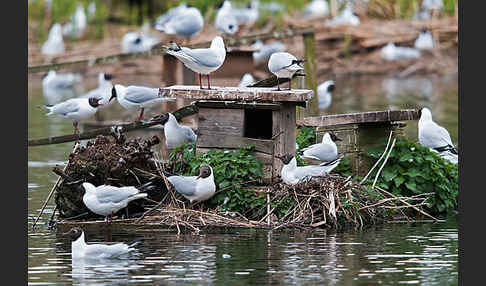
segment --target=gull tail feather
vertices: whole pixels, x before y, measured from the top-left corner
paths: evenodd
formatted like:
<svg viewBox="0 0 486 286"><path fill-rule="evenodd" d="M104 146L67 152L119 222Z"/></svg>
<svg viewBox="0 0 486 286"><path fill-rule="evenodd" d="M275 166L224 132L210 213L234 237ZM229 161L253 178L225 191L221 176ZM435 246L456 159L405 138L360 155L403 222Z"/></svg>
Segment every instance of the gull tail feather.
<svg viewBox="0 0 486 286"><path fill-rule="evenodd" d="M143 241L143 238L140 238L136 239L128 244L129 248L133 247L139 244Z"/></svg>
<svg viewBox="0 0 486 286"><path fill-rule="evenodd" d="M336 168L344 157L344 155L340 155L339 157L334 160L320 164L320 166L327 166L331 167L327 170L326 169L326 173L330 173L334 168Z"/></svg>

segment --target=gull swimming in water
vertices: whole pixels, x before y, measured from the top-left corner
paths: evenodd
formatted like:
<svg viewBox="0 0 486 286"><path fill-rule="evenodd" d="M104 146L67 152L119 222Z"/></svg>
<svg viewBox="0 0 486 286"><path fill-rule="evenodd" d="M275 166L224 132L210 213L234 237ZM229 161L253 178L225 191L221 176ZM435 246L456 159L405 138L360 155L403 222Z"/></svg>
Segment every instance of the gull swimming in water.
<svg viewBox="0 0 486 286"><path fill-rule="evenodd" d="M202 88L202 75L207 75L208 89L210 89L210 83L209 74L217 70L223 65L226 55L226 50L222 36L216 36L212 41L209 48L203 48L193 49L185 47L181 47L174 42L171 41L171 48L165 47L167 49L167 53L174 56L180 60L186 67L199 74L199 80L201 90Z"/></svg>
<svg viewBox="0 0 486 286"><path fill-rule="evenodd" d="M164 128L164 132L166 145L168 149L172 149L178 146L184 142L193 142L197 141L197 136L192 129L188 126L180 125L175 117L172 113L168 113L167 121L163 122Z"/></svg>
<svg viewBox="0 0 486 286"><path fill-rule="evenodd" d="M109 244L110 245L97 243L89 244L85 243L85 235L83 230L79 227L74 227L69 231L63 234L63 236L69 236L71 239L71 247L72 245L71 253L72 259L105 259L118 258L136 249L132 248L141 242L138 240L128 244L123 243Z"/></svg>
<svg viewBox="0 0 486 286"><path fill-rule="evenodd" d="M63 31L62 31L64 36L68 36L74 38L80 38L83 34L87 26L87 18L83 8L82 4L78 4L75 13L71 18L71 21L67 23L63 26Z"/></svg>
<svg viewBox="0 0 486 286"><path fill-rule="evenodd" d="M289 78L289 86L288 90L291 90L291 79L296 72L304 69L302 64L306 59L299 60L291 54L286 52L278 52L272 54L268 62L268 67L271 73L273 73L277 78L277 82L278 88L277 90L281 91L279 84L279 78Z"/></svg>
<svg viewBox="0 0 486 286"><path fill-rule="evenodd" d="M142 110L138 118L138 121L142 120L144 115L144 110L148 107L160 102L165 101L172 101L176 99L172 98L164 97L159 97L158 88L153 88L142 86L136 86L132 85L128 86L124 86L120 84L117 84L112 87L110 101L116 97L121 106L130 111L135 111Z"/></svg>
<svg viewBox="0 0 486 286"><path fill-rule="evenodd" d="M324 163L318 165L302 166L298 167L296 161L295 156L289 154L281 156L275 156L282 161L284 165L281 171L281 177L284 183L291 185L294 185L300 182L313 177L319 176L323 176L327 174L337 167L343 157L343 155L336 159L330 162Z"/></svg>
<svg viewBox="0 0 486 286"><path fill-rule="evenodd" d="M111 222L113 214L124 208L126 208L129 202L139 199L147 197L147 193L141 193L140 190L132 186L119 187L108 185L102 185L95 187L92 183L86 182L81 185L85 189L85 193L82 199L87 208L94 213L105 217L105 223L108 223L108 216L110 216L110 222Z"/></svg>
<svg viewBox="0 0 486 286"><path fill-rule="evenodd" d="M63 38L61 25L58 23L56 23L50 28L47 41L43 43L43 44L41 48L41 53L44 55L49 56L53 56L61 54L65 52L65 48Z"/></svg>
<svg viewBox="0 0 486 286"><path fill-rule="evenodd" d="M334 91L335 87L335 83L333 80L329 80L320 84L317 88L318 101L319 109L325 109L327 108L331 105L332 101L332 91Z"/></svg>
<svg viewBox="0 0 486 286"><path fill-rule="evenodd" d="M217 30L225 34L231 34L229 35L235 34L238 30L238 21L235 15L233 14L231 2L226 0L227 1L224 1L222 5L217 12L214 24Z"/></svg>
<svg viewBox="0 0 486 286"><path fill-rule="evenodd" d="M304 8L304 17L312 19L315 18L324 17L328 15L329 13L329 6L326 0L312 0L311 2L307 4Z"/></svg>
<svg viewBox="0 0 486 286"><path fill-rule="evenodd" d="M430 148L434 153L434 151L444 156L452 158L451 162L457 162L458 153L451 139L449 132L443 127L439 125L432 120L432 114L428 108L422 108L420 112L421 115L418 124L418 138L421 145Z"/></svg>
<svg viewBox="0 0 486 286"><path fill-rule="evenodd" d="M189 6L184 3L170 10L156 21L154 27L157 30L166 34L172 35L176 35L180 37L188 38L199 34L202 29L204 24L204 20L200 12L197 8Z"/></svg>
<svg viewBox="0 0 486 286"><path fill-rule="evenodd" d="M417 38L414 43L414 47L421 50L430 50L434 48L434 39L431 33L426 30L427 29L422 29L418 37Z"/></svg>
<svg viewBox="0 0 486 286"><path fill-rule="evenodd" d="M200 167L200 172L198 176L179 176L177 175L167 176L167 180L173 185L177 192L184 196L184 197L190 201L190 203L204 201L210 199L215 193L216 187L214 182L213 169L208 165L204 165Z"/></svg>
<svg viewBox="0 0 486 286"><path fill-rule="evenodd" d="M321 143L314 144L302 149L300 152L302 158L318 160L324 163L330 162L337 159L338 155L338 150L336 145L334 141L343 141L332 132L326 132L323 137Z"/></svg>
<svg viewBox="0 0 486 286"><path fill-rule="evenodd" d="M79 136L78 123L79 121L87 118L95 114L101 104L99 103L99 99L95 98L72 98L54 105L44 105L50 112L45 115L58 115L72 120L74 128L74 134Z"/></svg>

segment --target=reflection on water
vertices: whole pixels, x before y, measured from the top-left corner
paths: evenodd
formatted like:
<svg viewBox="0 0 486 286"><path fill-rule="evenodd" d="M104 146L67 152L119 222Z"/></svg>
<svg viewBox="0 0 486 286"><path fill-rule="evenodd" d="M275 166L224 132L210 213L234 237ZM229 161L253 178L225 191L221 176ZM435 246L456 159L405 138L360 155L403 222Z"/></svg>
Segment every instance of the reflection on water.
<svg viewBox="0 0 486 286"><path fill-rule="evenodd" d="M347 230L343 232L320 230L306 232L298 231L284 231L272 232L248 229L223 229L216 233L202 233L198 235L177 235L164 229L147 230L134 228L116 231L110 228L85 228L87 242L129 242L142 235L144 241L135 248L139 249L126 260L92 261L72 261L70 254L71 245L69 240L59 235L62 230L54 231L48 230L46 224L54 210L54 199L50 201L34 233L31 227L58 176L51 171L55 165L63 166L73 146L72 142L61 144L28 148L28 285L128 285L174 285L178 284L197 285L251 285L255 284L304 285L386 285L409 284L432 285L457 285L458 237L457 219L453 217L442 223L390 224L359 230ZM441 78L435 76L403 79L402 78L366 77L336 78L336 87L330 107L324 110L314 110L313 104L306 110L299 109L299 116L343 113L428 106L432 109L435 120L450 131L453 141L457 143L458 111L457 104L458 100L457 77ZM28 109L28 139L73 133L73 127L70 120L45 116L46 111L37 107L46 103L39 83L29 82ZM138 83L157 87L160 80L159 75L152 77L117 77L117 82L124 84ZM137 115L127 114L117 103L104 110L104 117L108 120L128 119ZM185 101L154 107L152 113L172 111ZM416 121L409 121L406 132L410 140L417 140ZM89 90L96 87L96 75L85 77L85 88ZM163 137L159 130L128 133L142 137L158 134ZM238 78L231 84L238 84Z"/></svg>

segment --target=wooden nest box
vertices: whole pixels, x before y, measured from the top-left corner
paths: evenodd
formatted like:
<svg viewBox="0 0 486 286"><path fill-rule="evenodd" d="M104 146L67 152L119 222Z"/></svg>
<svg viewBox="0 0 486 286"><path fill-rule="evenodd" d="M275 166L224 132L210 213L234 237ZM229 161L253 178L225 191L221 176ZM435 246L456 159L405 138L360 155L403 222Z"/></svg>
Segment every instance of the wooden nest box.
<svg viewBox="0 0 486 286"><path fill-rule="evenodd" d="M276 91L276 88L248 88L226 87L214 87L210 90L202 89L197 86L183 86L178 85L159 89L159 95L177 98L193 99L199 108L198 119L198 129L197 152L204 152L210 149L234 149L250 145L256 146L256 157L262 161L266 180L279 176L282 166L282 162L274 156L288 153L295 154L296 148L296 106L306 107L307 103L313 96L313 90L300 89Z"/></svg>

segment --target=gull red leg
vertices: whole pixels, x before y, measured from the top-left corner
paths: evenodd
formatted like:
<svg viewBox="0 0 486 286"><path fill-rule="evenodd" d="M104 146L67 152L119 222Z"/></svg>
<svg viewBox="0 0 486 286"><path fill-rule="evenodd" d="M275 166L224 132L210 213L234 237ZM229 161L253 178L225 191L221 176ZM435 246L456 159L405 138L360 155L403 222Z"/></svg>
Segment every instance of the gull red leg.
<svg viewBox="0 0 486 286"><path fill-rule="evenodd" d="M202 84L202 76L199 72L199 77L200 89L203 89Z"/></svg>
<svg viewBox="0 0 486 286"><path fill-rule="evenodd" d="M278 86L277 90L280 91L279 83L279 79L277 76L277 86Z"/></svg>
<svg viewBox="0 0 486 286"><path fill-rule="evenodd" d="M208 89L212 89L210 87L210 81L209 74L207 74L207 75Z"/></svg>
<svg viewBox="0 0 486 286"><path fill-rule="evenodd" d="M288 90L291 90L291 78L289 78L289 85Z"/></svg>
<svg viewBox="0 0 486 286"><path fill-rule="evenodd" d="M144 108L142 108L141 111L140 115L138 119L138 121L141 121L143 118L144 112Z"/></svg>
<svg viewBox="0 0 486 286"><path fill-rule="evenodd" d="M76 137L76 142L79 142L79 135L78 122L73 122L74 130L74 134L77 138Z"/></svg>

